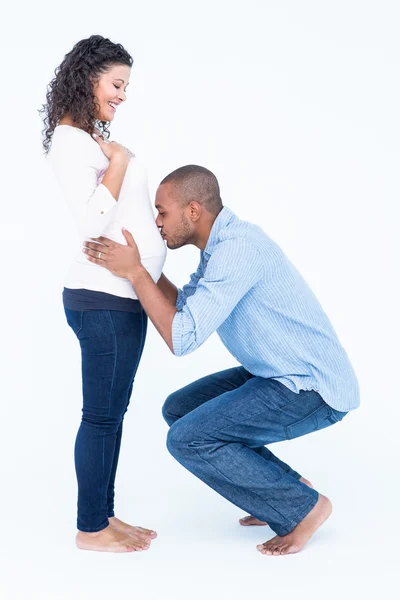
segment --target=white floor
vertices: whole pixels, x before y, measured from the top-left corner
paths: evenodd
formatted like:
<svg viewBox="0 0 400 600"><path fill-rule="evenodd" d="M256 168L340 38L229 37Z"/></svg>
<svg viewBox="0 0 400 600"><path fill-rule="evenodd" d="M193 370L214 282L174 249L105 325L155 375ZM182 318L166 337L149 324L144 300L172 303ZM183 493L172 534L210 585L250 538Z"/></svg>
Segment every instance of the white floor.
<svg viewBox="0 0 400 600"><path fill-rule="evenodd" d="M2 489L12 501L4 514L2 531L0 596L2 600L58 600L126 598L186 600L208 599L277 598L316 598L345 600L355 597L393 597L398 563L396 479L390 433L378 448L368 444L369 434L361 412L338 427L274 447L281 457L302 470L334 502L334 514L300 554L286 557L267 557L257 553L255 546L273 535L269 528L241 528L237 522L243 511L231 505L179 466L165 450L162 432L163 424L152 414L148 420L141 414L142 425L149 426L153 417L158 424L158 436L154 441L131 419L127 424L118 480L119 516L131 522L157 529L159 536L148 552L123 555L102 554L78 551L74 545L74 529L75 481L67 441L69 431L50 434L41 449L43 462L36 449L34 456L24 448L18 456L18 446L13 460L25 465L23 482L15 470L5 473L4 480L11 483ZM143 449L140 462L131 459L139 441ZM352 438L358 440L351 449ZM351 460L346 456L350 448Z"/></svg>

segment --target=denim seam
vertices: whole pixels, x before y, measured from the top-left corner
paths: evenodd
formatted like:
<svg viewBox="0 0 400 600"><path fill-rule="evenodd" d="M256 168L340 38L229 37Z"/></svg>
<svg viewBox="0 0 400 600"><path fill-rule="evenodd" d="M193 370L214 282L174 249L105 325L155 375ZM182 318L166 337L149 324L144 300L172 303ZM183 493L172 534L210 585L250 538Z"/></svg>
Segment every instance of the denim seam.
<svg viewBox="0 0 400 600"><path fill-rule="evenodd" d="M85 312L81 311L80 318L80 327L77 332L76 334L77 338L80 332L81 332L83 328L83 323L84 313ZM78 339L79 341L79 338Z"/></svg>
<svg viewBox="0 0 400 600"><path fill-rule="evenodd" d="M117 361L118 347L117 349L116 334L115 329L111 314L111 311L107 311L110 319L111 327L113 332L114 342L115 357L114 359L113 374L110 389L109 397L108 402L108 418L110 415L111 397L114 383L115 373Z"/></svg>
<svg viewBox="0 0 400 600"><path fill-rule="evenodd" d="M110 389L108 401L108 417L110 416L111 398L114 382L117 360L118 349L117 344L117 339L114 324L112 318L111 312L109 309L108 314L110 321L114 339L114 348L115 354L112 379ZM101 492L101 496L105 498L105 514L108 515L108 503L107 494L108 488L104 485L105 463L105 438L103 435L102 462L102 480L104 488L102 486ZM107 486L110 484L107 482Z"/></svg>

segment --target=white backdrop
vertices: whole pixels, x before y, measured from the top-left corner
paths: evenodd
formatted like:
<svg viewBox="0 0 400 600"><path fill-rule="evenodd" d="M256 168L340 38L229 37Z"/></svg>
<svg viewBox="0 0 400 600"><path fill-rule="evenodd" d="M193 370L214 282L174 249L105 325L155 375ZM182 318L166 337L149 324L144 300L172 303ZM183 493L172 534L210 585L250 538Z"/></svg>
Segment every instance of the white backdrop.
<svg viewBox="0 0 400 600"><path fill-rule="evenodd" d="M2 373L1 504L3 519L0 586L1 598L51 599L133 597L148 599L238 598L278 594L283 598L329 598L378 591L383 595L393 585L398 523L398 482L399 356L398 231L400 104L399 8L396 1L345 0L147 1L19 3L7 5L8 17L2 16L1 60L1 257ZM332 321L359 377L363 406L336 426L308 437L275 446L274 451L332 499L335 513L300 555L272 559L259 554L254 547L273 535L268 528L241 529L236 520L243 514L179 466L165 449L166 427L159 412L164 399L172 391L208 373L236 365L215 334L198 352L184 358L174 358L151 326L126 422L118 479L117 515L128 521L156 529L160 535L147 553L123 556L80 552L74 548L76 497L72 447L80 416L80 359L77 341L65 322L61 300L63 276L78 243L73 224L42 153L38 110L55 67L78 40L97 32L125 45L135 59L128 96L112 127L112 138L132 148L147 164L152 198L159 180L176 167L190 163L202 164L217 174L224 202L242 218L258 223L281 246L312 287ZM198 251L191 247L169 253L164 273L181 286L198 264Z"/></svg>

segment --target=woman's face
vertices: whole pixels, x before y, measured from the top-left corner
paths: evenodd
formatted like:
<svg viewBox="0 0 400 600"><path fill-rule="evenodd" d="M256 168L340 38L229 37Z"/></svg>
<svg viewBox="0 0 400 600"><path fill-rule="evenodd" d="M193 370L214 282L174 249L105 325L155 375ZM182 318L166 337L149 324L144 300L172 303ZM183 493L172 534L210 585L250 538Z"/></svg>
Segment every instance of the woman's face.
<svg viewBox="0 0 400 600"><path fill-rule="evenodd" d="M113 121L118 105L126 100L126 89L129 82L131 68L126 65L116 64L111 66L108 71L100 75L94 86L94 92L100 108L96 117L99 121Z"/></svg>

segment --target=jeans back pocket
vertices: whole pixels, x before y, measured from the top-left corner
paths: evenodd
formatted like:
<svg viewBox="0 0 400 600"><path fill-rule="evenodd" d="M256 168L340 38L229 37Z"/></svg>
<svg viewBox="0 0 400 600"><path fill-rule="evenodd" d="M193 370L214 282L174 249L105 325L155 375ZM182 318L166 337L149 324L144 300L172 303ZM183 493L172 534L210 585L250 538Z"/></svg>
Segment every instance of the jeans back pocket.
<svg viewBox="0 0 400 600"><path fill-rule="evenodd" d="M332 408L327 404L325 403L313 412L302 419L286 427L287 437L291 439L303 436L318 430L320 430L334 424L342 419L347 413L342 413Z"/></svg>

